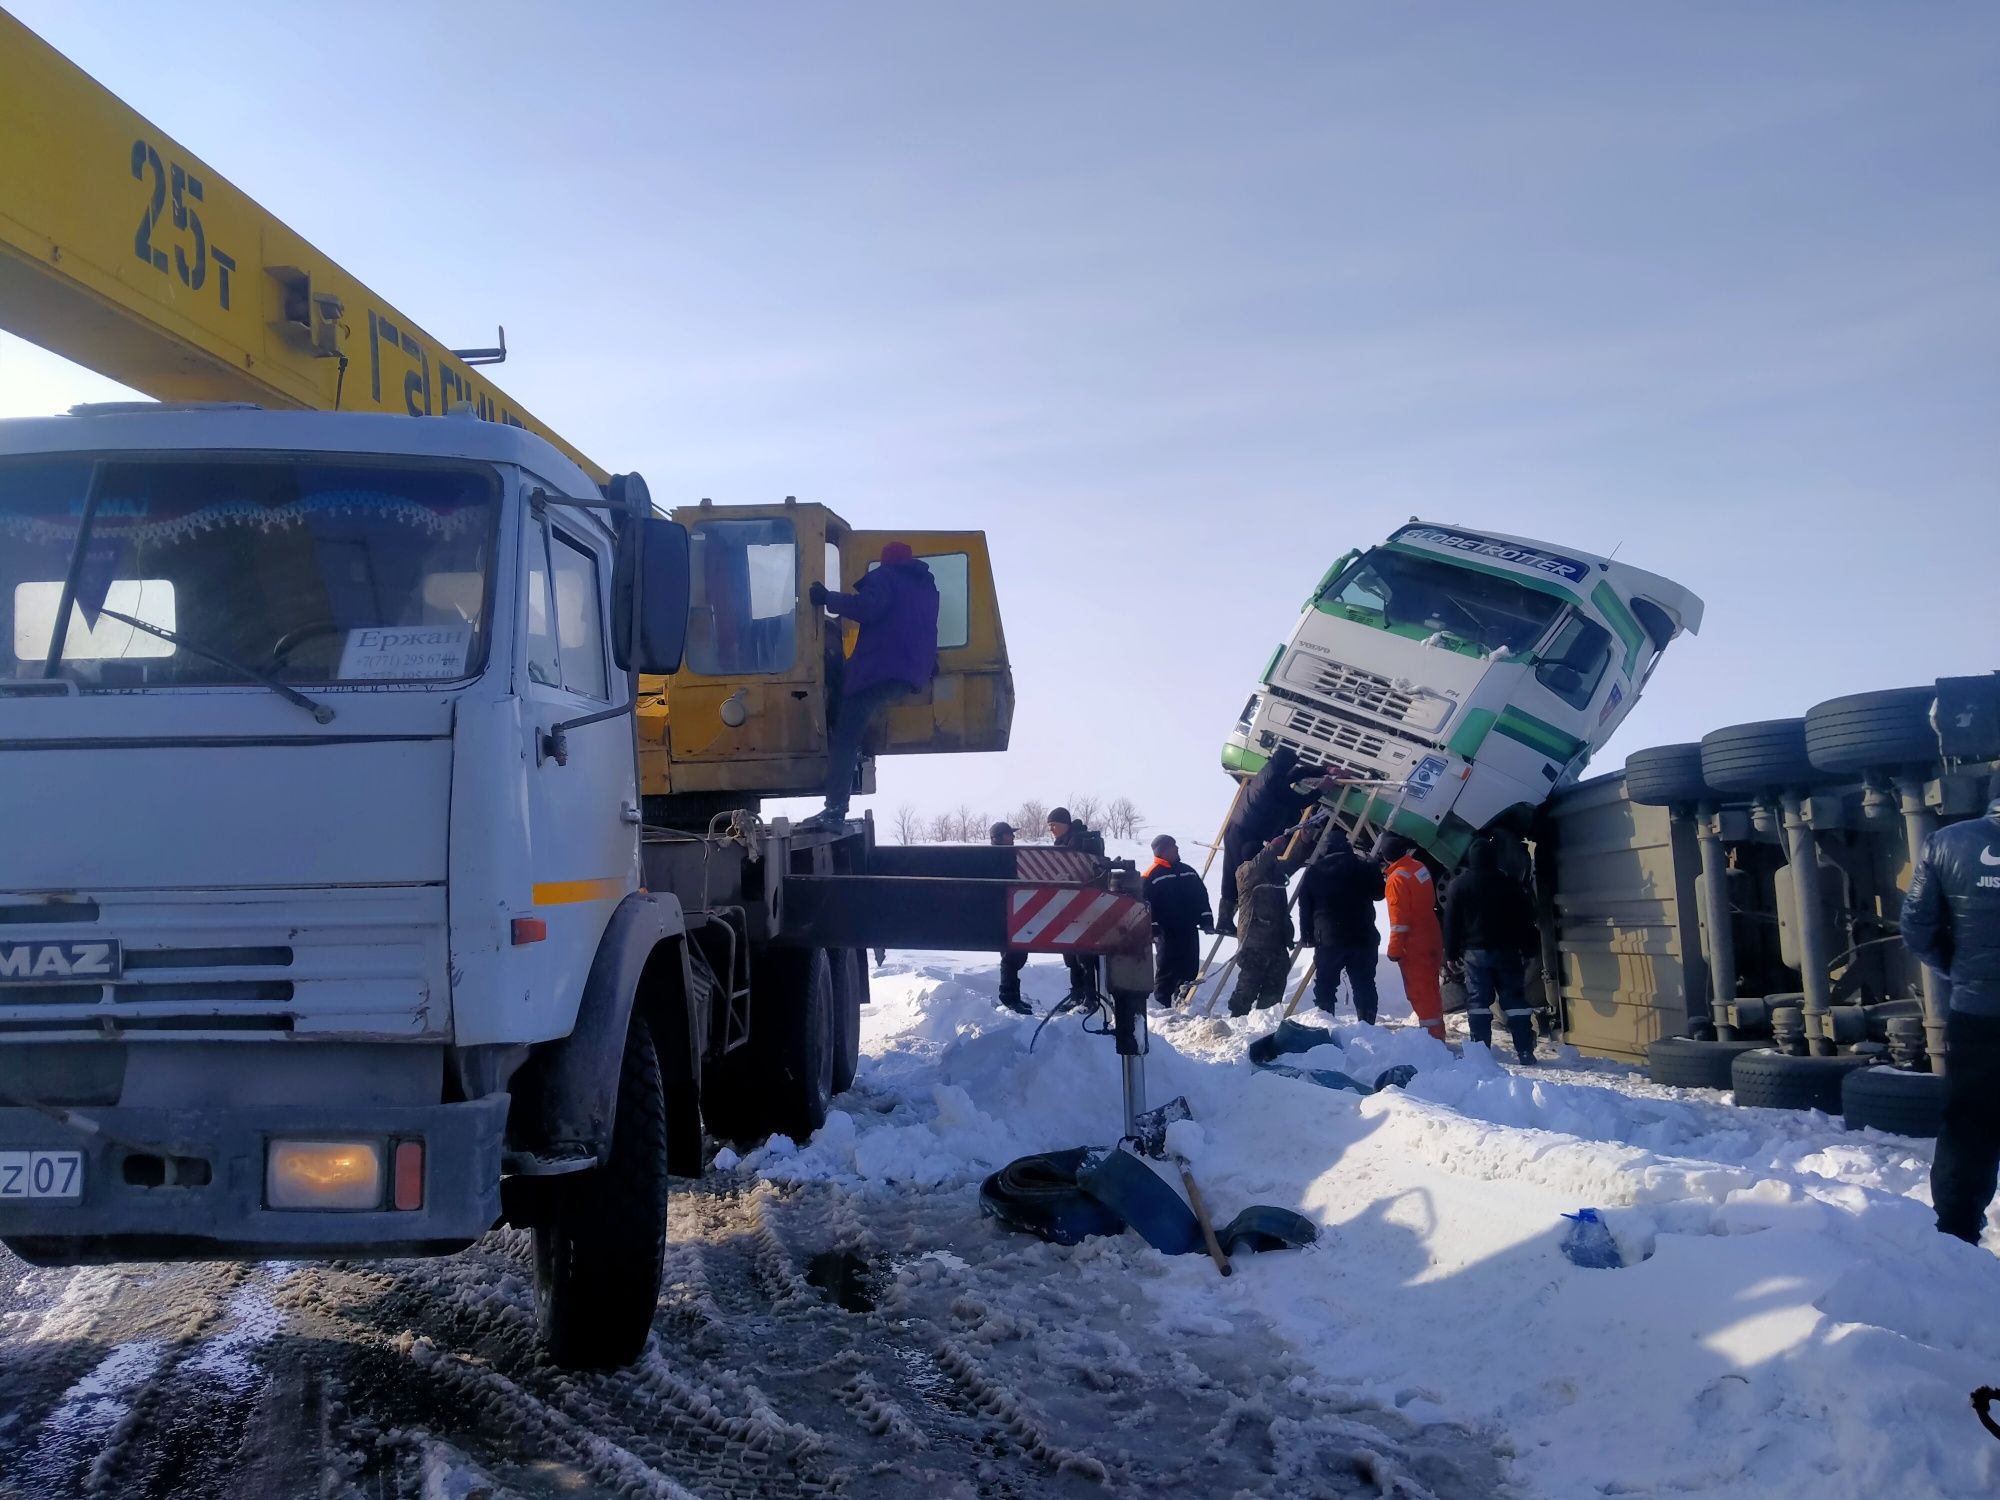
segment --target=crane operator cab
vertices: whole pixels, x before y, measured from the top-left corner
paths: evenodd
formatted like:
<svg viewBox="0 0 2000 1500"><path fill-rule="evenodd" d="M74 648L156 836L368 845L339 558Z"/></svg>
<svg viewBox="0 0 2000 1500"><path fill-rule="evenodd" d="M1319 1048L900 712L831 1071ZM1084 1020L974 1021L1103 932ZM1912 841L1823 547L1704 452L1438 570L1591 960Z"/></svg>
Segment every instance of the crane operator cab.
<svg viewBox="0 0 2000 1500"><path fill-rule="evenodd" d="M855 630L811 605L807 593L815 581L834 591L851 590L891 541L905 541L928 566L939 590L938 670L929 690L893 706L878 741L867 747L855 791L874 790L874 755L1006 749L1015 699L989 554L983 532L857 532L824 505L787 501L780 505L719 507L706 502L673 512L690 536L691 582L687 651L677 675L642 680L639 729L641 783L649 822L677 825L725 808L753 807L761 798L816 795L825 787L830 713L837 713L844 663L854 648Z"/></svg>

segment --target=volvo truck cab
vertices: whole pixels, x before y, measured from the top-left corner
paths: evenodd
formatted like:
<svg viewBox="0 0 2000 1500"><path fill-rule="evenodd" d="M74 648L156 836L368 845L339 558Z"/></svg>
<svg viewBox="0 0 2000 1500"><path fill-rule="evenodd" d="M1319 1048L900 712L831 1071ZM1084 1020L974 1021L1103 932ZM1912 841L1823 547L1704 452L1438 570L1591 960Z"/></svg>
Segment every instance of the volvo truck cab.
<svg viewBox="0 0 2000 1500"><path fill-rule="evenodd" d="M1347 553L1325 573L1288 643L1275 652L1223 750L1223 767L1240 778L1254 773L1280 743L1294 747L1303 763L1357 778L1364 786L1347 796L1373 820L1411 838L1449 868L1477 833L1495 824L1521 821L1556 789L1571 784L1627 715L1671 640L1699 628L1703 603L1679 584L1618 561L1531 540L1412 520L1379 546Z"/></svg>

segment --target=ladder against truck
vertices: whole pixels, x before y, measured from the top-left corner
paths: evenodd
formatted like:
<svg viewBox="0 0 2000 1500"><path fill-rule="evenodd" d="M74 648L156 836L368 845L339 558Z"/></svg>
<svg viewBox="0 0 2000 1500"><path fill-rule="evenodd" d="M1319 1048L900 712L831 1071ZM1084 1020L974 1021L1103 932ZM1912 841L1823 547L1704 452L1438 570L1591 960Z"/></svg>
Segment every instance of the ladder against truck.
<svg viewBox="0 0 2000 1500"><path fill-rule="evenodd" d="M2 13L0 17L0 325L162 400L0 423L0 642L0 816L0 1238L33 1261L446 1253L505 1221L534 1230L538 1308L554 1356L570 1364L619 1363L639 1351L657 1298L667 1175L700 1172L705 1140L812 1131L855 1070L869 946L994 950L1021 945L1020 913L1075 901L1091 915L1033 941L1102 956L1128 1059L1142 1050L1148 931L1129 868L1084 858L1024 881L1008 849L878 849L867 822L801 834L763 811L767 799L821 792L847 640L808 592L858 581L886 541L816 504L657 508L641 480L597 467L445 347ZM1005 748L1013 690L984 537L899 532L931 566L941 594L938 680L891 715L880 753Z"/></svg>
<svg viewBox="0 0 2000 1500"><path fill-rule="evenodd" d="M1445 869L1456 865L1475 835L1496 825L1518 833L1553 792L1574 782L1632 708L1670 642L1699 628L1703 602L1681 585L1621 562L1571 548L1412 519L1377 547L1349 552L1331 566L1307 602L1291 639L1274 652L1221 753L1225 769L1240 779L1256 773L1280 744L1293 748L1303 765L1357 778L1359 785L1338 799L1341 822L1372 837L1388 830L1407 837Z"/></svg>

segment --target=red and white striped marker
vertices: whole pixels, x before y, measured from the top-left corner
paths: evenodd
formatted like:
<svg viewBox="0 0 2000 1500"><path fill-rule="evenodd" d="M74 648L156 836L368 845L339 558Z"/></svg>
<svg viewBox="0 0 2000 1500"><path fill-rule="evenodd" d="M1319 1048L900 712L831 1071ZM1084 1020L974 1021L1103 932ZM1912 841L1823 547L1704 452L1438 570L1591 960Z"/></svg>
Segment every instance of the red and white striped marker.
<svg viewBox="0 0 2000 1500"><path fill-rule="evenodd" d="M1015 850L1016 873L1019 879L1061 884L1090 882L1098 875L1098 859L1084 851L1043 847L1020 847Z"/></svg>
<svg viewBox="0 0 2000 1500"><path fill-rule="evenodd" d="M1150 934L1151 918L1145 903L1132 896L1092 887L1036 886L1011 886L1008 895L1008 948L1036 952L1120 951L1143 946Z"/></svg>

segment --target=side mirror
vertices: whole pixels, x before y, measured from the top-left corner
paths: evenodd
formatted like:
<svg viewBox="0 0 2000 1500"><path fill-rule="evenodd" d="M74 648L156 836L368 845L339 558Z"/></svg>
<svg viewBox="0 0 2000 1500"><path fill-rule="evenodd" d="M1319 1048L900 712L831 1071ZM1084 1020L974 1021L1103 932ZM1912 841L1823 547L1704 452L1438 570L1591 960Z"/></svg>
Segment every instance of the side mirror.
<svg viewBox="0 0 2000 1500"><path fill-rule="evenodd" d="M685 527L662 517L629 518L621 529L613 602L614 659L620 669L648 675L670 675L679 669L686 645L691 582L689 537Z"/></svg>

